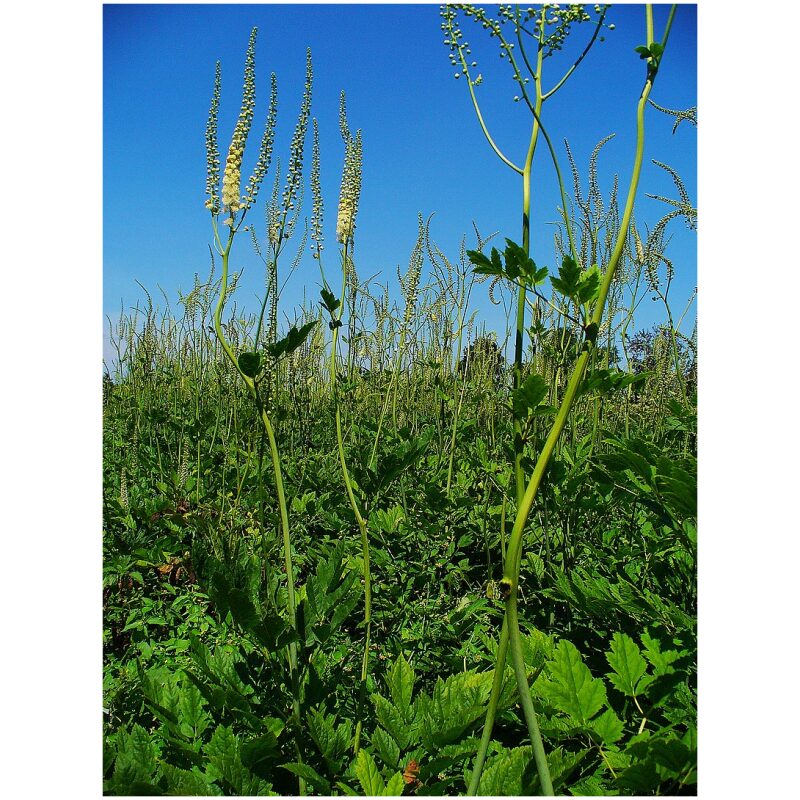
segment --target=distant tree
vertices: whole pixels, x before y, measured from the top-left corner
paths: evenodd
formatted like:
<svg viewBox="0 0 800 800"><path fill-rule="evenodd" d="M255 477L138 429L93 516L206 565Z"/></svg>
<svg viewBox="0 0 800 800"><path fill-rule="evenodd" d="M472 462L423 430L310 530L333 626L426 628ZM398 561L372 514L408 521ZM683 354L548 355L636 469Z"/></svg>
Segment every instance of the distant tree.
<svg viewBox="0 0 800 800"><path fill-rule="evenodd" d="M490 336L481 336L465 348L459 366L460 373L468 378L481 378L489 381L496 387L500 387L503 383L506 370L506 360L496 341Z"/></svg>

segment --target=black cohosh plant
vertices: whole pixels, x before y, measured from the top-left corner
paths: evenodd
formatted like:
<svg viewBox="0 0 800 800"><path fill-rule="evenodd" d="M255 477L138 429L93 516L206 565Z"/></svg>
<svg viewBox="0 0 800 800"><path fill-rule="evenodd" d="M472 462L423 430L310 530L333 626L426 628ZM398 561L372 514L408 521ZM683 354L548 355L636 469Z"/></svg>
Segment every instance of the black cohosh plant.
<svg viewBox="0 0 800 800"><path fill-rule="evenodd" d="M364 593L364 645L359 686L359 715L363 708L369 664L371 633L371 601L372 583L367 515L363 502L355 495L358 491L351 478L347 463L342 425L341 384L346 377L339 372L338 342L348 285L355 268L352 256L358 207L361 190L362 164L362 142L360 129L353 135L348 127L345 95L343 91L340 100L340 129L345 149L336 225L336 241L340 248L341 284L339 296L334 295L325 277L323 262L323 201L320 182L320 161L318 129L315 119L311 180L313 204L312 228L313 256L318 262L323 285L320 293L322 306L329 318L328 324L332 333L329 369L330 382L333 399L337 448L341 474L350 506L358 525L362 547ZM353 741L353 753L358 756L363 720L358 716Z"/></svg>
<svg viewBox="0 0 800 800"><path fill-rule="evenodd" d="M271 379L275 380L279 360L299 347L316 323L310 323L299 329L293 327L283 339L276 340L275 311L271 313L270 337L264 350L260 350L265 310L268 302L277 308L278 290L278 261L296 223L303 169L303 152L310 111L312 82L313 77L310 51L307 55L306 81L300 112L291 144L288 170L280 204L274 201L268 205L268 284L253 342L255 350L237 353L222 328L222 314L231 292L228 282L231 252L236 235L242 229L271 163L277 113L277 89L274 72L269 110L254 170L243 190L241 168L255 109L255 55L256 29L252 30L246 56L241 110L233 132L221 179L217 128L221 83L221 65L217 63L212 101L206 131L207 168L206 205L211 214L215 250L221 259L222 269L220 292L214 315L215 333L226 355L237 371L255 405L267 437L279 509L287 587L287 615L296 625L296 603L289 519L280 456L269 403ZM299 682L296 643L292 641L286 646L292 687L295 726L300 726ZM301 794L306 792L302 776L299 780Z"/></svg>
<svg viewBox="0 0 800 800"><path fill-rule="evenodd" d="M544 58L560 48L573 23L592 19L581 6L544 5L539 10L500 6L500 22L490 19L483 10L468 6L442 6L443 26L452 61L459 69L455 76L465 75L478 120L493 150L507 166L523 176L523 231L521 247L508 240L503 258L495 248L490 258L476 251L470 254L478 270L484 274L503 275L518 286L518 303L514 390L515 466L517 511L505 557L503 577L498 586L507 607L497 653L494 683L481 743L469 788L470 795L477 792L502 686L507 652L509 648L542 791L552 796L553 786L526 675L517 611L523 536L527 520L551 457L571 411L596 343L607 297L626 243L644 153L644 114L670 31L676 6L672 7L661 39L655 39L652 6L646 6L646 44L636 49L646 64L646 79L636 107L636 147L628 192L615 246L602 276L597 265L582 264L576 246L561 175L553 145L541 121L543 102L563 86L595 41L603 24L606 8L598 6L594 32L580 56L550 90L543 91L542 70ZM530 290L539 295L538 288L548 273L538 268L530 256L530 171L539 133L546 141L556 172L562 199L562 216L570 246L557 276L550 279L554 289L579 315L584 337L583 348L574 366L552 426L526 486L522 468L522 418L535 412L548 390L539 376L532 375L522 384L521 375L522 338L525 330L526 291ZM471 52L457 23L457 9L475 20L500 41L501 57L509 60L523 99L533 115L533 128L524 167L516 166L498 149L487 129L474 91L481 77L471 77L476 62L466 62ZM535 66L525 50L526 39L536 47ZM517 43L505 39L503 24L510 24ZM533 79L532 97L526 86ZM514 55L515 44L519 45L519 59Z"/></svg>

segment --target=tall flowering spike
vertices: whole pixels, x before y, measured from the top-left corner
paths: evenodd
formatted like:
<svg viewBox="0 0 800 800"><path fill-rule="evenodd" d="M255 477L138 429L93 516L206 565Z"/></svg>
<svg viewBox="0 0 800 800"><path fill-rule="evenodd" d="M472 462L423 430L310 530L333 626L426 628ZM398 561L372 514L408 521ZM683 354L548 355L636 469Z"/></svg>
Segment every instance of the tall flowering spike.
<svg viewBox="0 0 800 800"><path fill-rule="evenodd" d="M421 213L418 217L418 236L410 258L409 267L403 283L403 291L405 298L405 305L403 325L407 327L410 323L414 314L418 297L419 287L424 257L424 244L426 227Z"/></svg>
<svg viewBox="0 0 800 800"><path fill-rule="evenodd" d="M217 130L218 122L218 113L221 90L221 63L217 61L215 71L214 89L205 134L207 161L206 193L208 197L204 205L213 213L217 213L219 209L220 154L219 154Z"/></svg>
<svg viewBox="0 0 800 800"><path fill-rule="evenodd" d="M281 214L278 199L280 184L280 169L281 171L280 159L277 160L276 172L270 201L266 207L266 220L268 239L272 247L277 248L280 241Z"/></svg>
<svg viewBox="0 0 800 800"><path fill-rule="evenodd" d="M320 160L319 139L318 120L313 118L313 140L311 174L310 178L312 195L311 238L314 243L313 250L313 257L318 259L323 248L323 217L324 207L321 188L320 171Z"/></svg>
<svg viewBox="0 0 800 800"><path fill-rule="evenodd" d="M234 130L226 161L222 182L222 205L233 214L242 207L242 199L240 195L241 175L241 167L247 139L252 123L255 104L255 46L257 30L255 27L251 33L245 61L244 83L240 113Z"/></svg>
<svg viewBox="0 0 800 800"><path fill-rule="evenodd" d="M348 142L352 137L348 126L346 112L346 96L344 90L342 90L340 96L339 122L340 130L342 137L345 142Z"/></svg>
<svg viewBox="0 0 800 800"><path fill-rule="evenodd" d="M302 178L303 159L305 140L310 114L313 77L313 71L310 47L307 51L306 68L306 78L300 112L291 143L287 179L283 194L282 201L284 211L288 211L294 208Z"/></svg>
<svg viewBox="0 0 800 800"><path fill-rule="evenodd" d="M345 145L345 156L337 218L337 241L343 244L352 243L355 229L355 222L361 190L362 158L362 147L361 130L357 131L354 139L347 124L346 114L345 95L342 91L340 106L340 129Z"/></svg>
<svg viewBox="0 0 800 800"><path fill-rule="evenodd" d="M275 73L271 74L271 88L269 108L259 151L259 155L254 171L249 180L243 200L244 207L249 208L253 205L262 182L270 167L273 149L277 116L277 81Z"/></svg>

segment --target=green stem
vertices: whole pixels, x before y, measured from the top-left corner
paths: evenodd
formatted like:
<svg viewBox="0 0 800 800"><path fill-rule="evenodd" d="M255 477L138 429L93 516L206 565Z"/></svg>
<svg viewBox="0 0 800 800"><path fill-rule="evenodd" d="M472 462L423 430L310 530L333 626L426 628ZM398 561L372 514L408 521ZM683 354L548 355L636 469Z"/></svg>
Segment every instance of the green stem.
<svg viewBox="0 0 800 800"><path fill-rule="evenodd" d="M338 333L342 316L347 282L348 244L345 243L343 255L342 282L342 292L338 315L333 315L333 328L330 367L330 371L335 408L335 419L338 453L343 480L350 505L358 524L362 543L365 609L364 613L365 639L359 688L359 717L356 724L353 746L353 754L358 755L362 725L361 713L366 696L366 685L369 663L369 654L371 627L371 582L370 553L367 523L360 510L353 488L346 461L341 421L341 413L337 383L336 364L338 348Z"/></svg>
<svg viewBox="0 0 800 800"><path fill-rule="evenodd" d="M287 576L287 609L293 628L297 628L295 593L288 514L282 476L282 471L275 433L269 416L263 405L254 379L241 370L232 347L223 334L221 319L227 294L230 254L235 232L231 230L225 247L222 251L222 272L220 294L214 313L214 326L216 334L227 356L238 372L248 389L255 404L268 438L279 507L283 542L285 568ZM291 642L288 646L288 660L293 699L293 719L299 731L300 721L299 680L297 669L297 649L296 642ZM305 795L305 781L299 777L299 790L301 795ZM296 756L300 758L299 748Z"/></svg>
<svg viewBox="0 0 800 800"><path fill-rule="evenodd" d="M569 381L555 421L542 450L526 490L519 504L508 547L501 590L507 592L506 617L513 664L528 726L542 789L552 795L552 784L537 725L528 687L521 647L521 635L518 622L517 597L523 534L533 503L558 440L565 426L574 403L592 351L592 343L587 339L584 350L579 357ZM636 148L632 173L624 211L614 249L601 284L591 323L596 331L600 324L607 296L625 244L640 176L644 150L644 112L658 67L651 64L648 68L648 74L637 105L636 121L637 127ZM490 700L484 731L493 723L496 707ZM471 783L471 788L479 783L480 775L476 768ZM648 5L648 18L652 24L652 9ZM498 646L498 664L501 650ZM667 31L672 20L671 12ZM531 733L531 721L535 730Z"/></svg>

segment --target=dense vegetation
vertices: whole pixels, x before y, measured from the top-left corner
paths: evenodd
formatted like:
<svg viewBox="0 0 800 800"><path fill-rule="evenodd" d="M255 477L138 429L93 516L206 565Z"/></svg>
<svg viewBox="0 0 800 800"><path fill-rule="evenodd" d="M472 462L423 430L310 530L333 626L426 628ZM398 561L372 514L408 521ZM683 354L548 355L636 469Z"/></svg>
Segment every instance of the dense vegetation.
<svg viewBox="0 0 800 800"><path fill-rule="evenodd" d="M549 274L529 259L529 243L480 236L451 256L438 247L425 219L398 288L360 280L352 251L361 169L361 133L351 133L342 101L345 164L337 225L339 279L328 284L323 267L318 139L313 128L311 249L321 268L319 303L294 310L293 324L280 331L278 266L298 218L303 142L310 119L310 70L283 195L273 191L266 240L249 237L268 267L264 306L254 312L237 310L227 257L271 161L269 123L254 176L240 201L236 157L247 139L253 36L245 73L245 97L220 188L215 127L219 80L209 120L209 201L218 265L172 308L158 309L151 299L113 327L118 363L104 378L104 781L107 794L492 794L696 794L696 341L682 334L668 302L675 268L665 251L669 225L696 220L679 176L669 169L681 198L645 235L615 197L601 198L596 173L603 142L593 152L585 180L569 155L575 187L556 253L560 267ZM522 315L510 313L507 331L487 332L471 310L472 294L484 290L511 310L522 294ZM648 294L663 302L664 323L637 332L634 310ZM664 49L650 35L642 57L651 84ZM521 513L532 475L537 481L528 513ZM515 557L515 531L525 540Z"/></svg>

